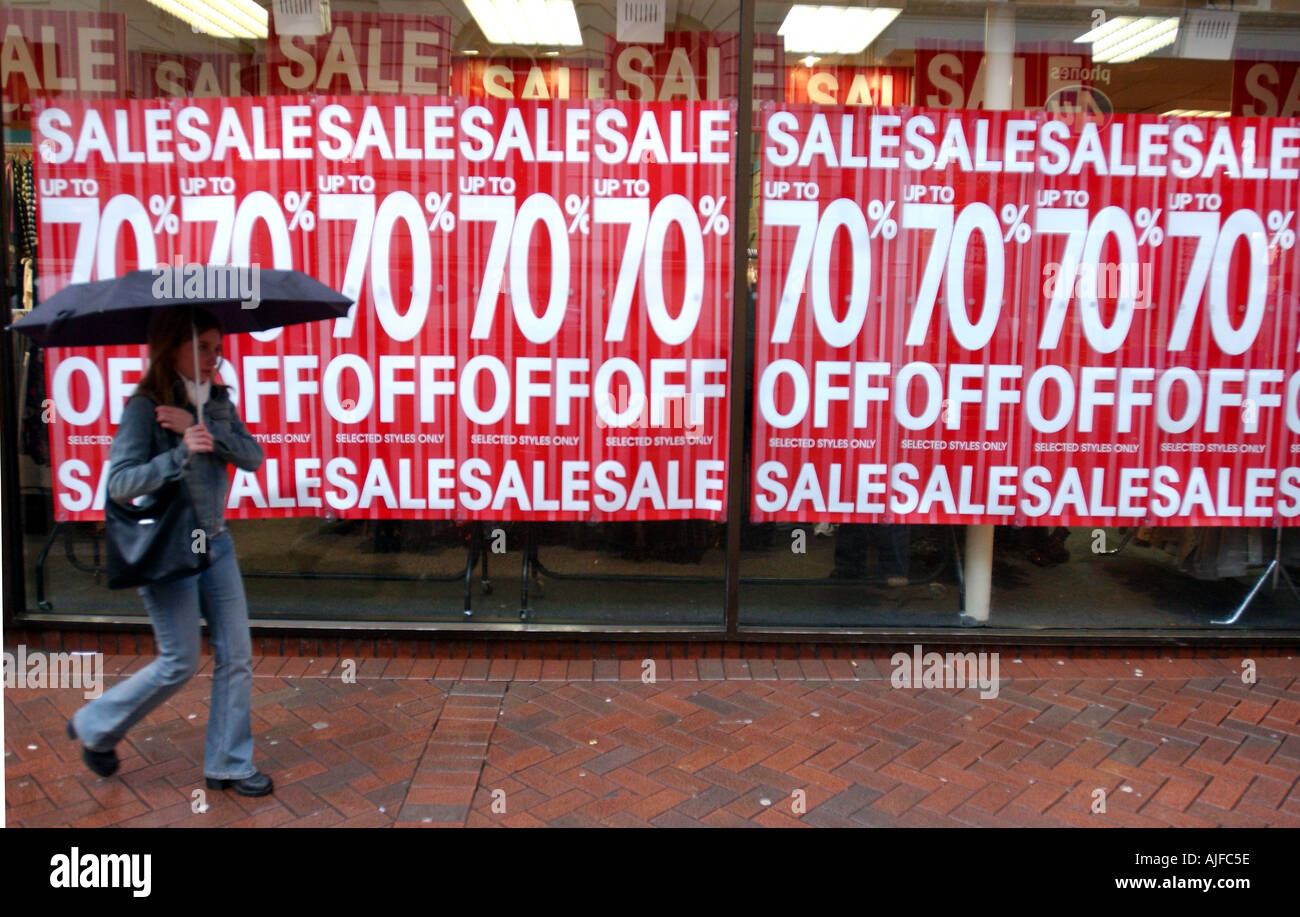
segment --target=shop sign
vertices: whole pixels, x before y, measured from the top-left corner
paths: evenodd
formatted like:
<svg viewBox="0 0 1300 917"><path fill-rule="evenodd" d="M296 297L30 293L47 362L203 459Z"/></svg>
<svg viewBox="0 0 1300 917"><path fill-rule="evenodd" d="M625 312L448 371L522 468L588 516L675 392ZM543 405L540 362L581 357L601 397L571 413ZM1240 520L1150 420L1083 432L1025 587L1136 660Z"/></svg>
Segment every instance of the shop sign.
<svg viewBox="0 0 1300 917"><path fill-rule="evenodd" d="M916 51L917 89L914 102L923 106L947 109L988 109L988 59L983 50L919 47ZM1060 49L1020 50L1012 57L1011 109L1041 108L1055 91L1070 86L1109 87L1112 69L1106 64L1095 64L1087 54L1079 54L1066 45Z"/></svg>
<svg viewBox="0 0 1300 917"><path fill-rule="evenodd" d="M641 101L712 100L735 97L738 91L740 42L738 34L733 32L666 31L663 43L650 44L619 42L614 35L606 35L605 66L608 76L607 97L618 100Z"/></svg>
<svg viewBox="0 0 1300 917"><path fill-rule="evenodd" d="M1300 115L1300 61L1236 59L1233 64L1232 111L1235 115L1295 118Z"/></svg>
<svg viewBox="0 0 1300 917"><path fill-rule="evenodd" d="M5 126L27 126L32 100L39 96L50 98L75 97L103 98L121 96L125 87L121 82L126 71L125 17L121 14L6 8L0 8L0 30L3 34L3 44L0 48L0 89L3 95L3 120Z"/></svg>
<svg viewBox="0 0 1300 917"><path fill-rule="evenodd" d="M68 283L116 276L126 269L185 263L302 269L357 300L348 318L228 339L224 377L268 459L257 473L234 472L229 503L231 518L310 515L381 518L587 520L722 519L725 505L733 271L733 103L546 103L406 97L298 97L54 103L40 109L35 129L42 288L48 296ZM96 519L103 509L108 443L143 366L143 347L50 350L47 371L56 513L60 519Z"/></svg>
<svg viewBox="0 0 1300 917"><path fill-rule="evenodd" d="M599 61L566 59L492 56L488 57L457 57L452 62L452 94L469 99L494 98L527 101L567 101L573 99L599 99L604 97L606 74Z"/></svg>
<svg viewBox="0 0 1300 917"><path fill-rule="evenodd" d="M447 95L450 78L450 19L446 17L380 13L333 12L330 32L318 37L278 34L273 24L268 42L268 85L272 95L303 93L336 94L386 94Z"/></svg>
<svg viewBox="0 0 1300 917"><path fill-rule="evenodd" d="M785 102L856 107L886 107L910 104L911 98L913 68L835 66L816 63L811 66L794 66L787 69Z"/></svg>
<svg viewBox="0 0 1300 917"><path fill-rule="evenodd" d="M606 36L603 80L599 80L606 98L634 101L717 100L736 99L739 93L740 39L736 32L668 31L660 43L620 42L613 36ZM759 33L754 36L752 87L752 129L756 131L761 127L759 108L763 101L780 101L785 83L783 39L774 33Z"/></svg>
<svg viewBox="0 0 1300 917"><path fill-rule="evenodd" d="M1300 186L1300 121L1262 118L1188 119L1115 114L1107 125L1041 112L953 112L916 108L878 110L769 105L762 139L751 515L754 520L1101 525L1289 525L1300 516L1300 252L1295 243Z"/></svg>
<svg viewBox="0 0 1300 917"><path fill-rule="evenodd" d="M264 94L265 72L264 62L258 55L221 53L207 54L168 54L152 52L129 52L130 76L130 95L135 98L209 98Z"/></svg>
<svg viewBox="0 0 1300 917"><path fill-rule="evenodd" d="M739 38L735 32L680 32L666 32L662 42L630 42L607 37L604 57L600 60L515 56L456 56L452 61L452 92L467 98L496 98L541 101L577 99L612 99L624 101L714 101L737 98L739 90ZM755 39L752 90L754 98L754 130L759 129L758 106L762 101L780 100L785 72L780 36L760 33ZM891 81L896 69L879 71L887 75L883 92L900 92ZM909 100L904 96L872 104L897 104ZM853 93L862 90L860 83L853 86Z"/></svg>

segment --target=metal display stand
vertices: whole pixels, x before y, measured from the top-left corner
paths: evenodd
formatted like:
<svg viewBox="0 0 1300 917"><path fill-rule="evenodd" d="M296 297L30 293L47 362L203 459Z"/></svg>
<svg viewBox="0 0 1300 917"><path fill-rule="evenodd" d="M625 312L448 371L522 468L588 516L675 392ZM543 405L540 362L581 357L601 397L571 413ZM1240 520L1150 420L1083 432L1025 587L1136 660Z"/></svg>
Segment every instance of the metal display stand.
<svg viewBox="0 0 1300 917"><path fill-rule="evenodd" d="M1300 592L1281 562L1282 528L1276 528L1274 557L1270 561L1245 597L1231 616L1225 619L1212 619L1211 623L1221 625L1232 625L1238 621L1259 592L1267 579L1271 576L1273 581L1271 591L1276 591L1279 579L1284 580L1294 597L1300 602Z"/></svg>

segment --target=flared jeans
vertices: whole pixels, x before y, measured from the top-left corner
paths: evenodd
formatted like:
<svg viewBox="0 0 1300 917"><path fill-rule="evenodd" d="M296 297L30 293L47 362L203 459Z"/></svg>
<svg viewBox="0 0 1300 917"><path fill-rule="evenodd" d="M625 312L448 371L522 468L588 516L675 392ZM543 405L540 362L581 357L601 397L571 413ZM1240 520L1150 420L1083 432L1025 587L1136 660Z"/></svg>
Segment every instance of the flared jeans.
<svg viewBox="0 0 1300 917"><path fill-rule="evenodd" d="M153 626L157 655L153 662L78 710L73 719L73 727L85 747L97 751L110 751L136 723L178 691L196 673L200 658L200 614L208 622L214 655L213 677L206 739L204 773L207 778L238 780L255 775L251 721L252 664L247 602L231 536L227 530L208 542L212 562L204 572L169 583L139 588Z"/></svg>

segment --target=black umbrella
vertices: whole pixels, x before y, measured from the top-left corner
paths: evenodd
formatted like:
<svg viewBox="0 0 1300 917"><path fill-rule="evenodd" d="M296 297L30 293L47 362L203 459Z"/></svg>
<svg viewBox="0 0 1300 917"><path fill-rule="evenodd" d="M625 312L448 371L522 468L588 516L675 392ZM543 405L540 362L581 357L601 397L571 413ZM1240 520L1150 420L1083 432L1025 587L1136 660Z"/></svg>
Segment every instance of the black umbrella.
<svg viewBox="0 0 1300 917"><path fill-rule="evenodd" d="M353 301L306 274L291 270L266 270L255 267L190 264L134 271L113 279L68 285L9 327L27 335L40 346L99 346L148 343L151 319L157 310L177 306L199 307L218 317L227 333L245 333L346 316ZM201 424L203 404L198 404L198 419ZM197 365L197 335L193 338Z"/></svg>
<svg viewBox="0 0 1300 917"><path fill-rule="evenodd" d="M115 279L71 284L37 306L30 314L9 327L25 334L42 346L87 346L147 343L151 316L158 309L177 306L197 306L217 316L227 333L242 333L346 316L352 301L310 276L297 271L209 265L185 265L130 272Z"/></svg>

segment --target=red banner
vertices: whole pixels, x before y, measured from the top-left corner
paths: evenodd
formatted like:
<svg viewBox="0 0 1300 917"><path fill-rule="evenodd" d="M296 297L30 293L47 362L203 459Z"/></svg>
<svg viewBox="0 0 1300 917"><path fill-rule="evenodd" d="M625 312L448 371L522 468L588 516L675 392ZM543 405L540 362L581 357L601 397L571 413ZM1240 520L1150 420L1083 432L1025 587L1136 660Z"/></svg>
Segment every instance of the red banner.
<svg viewBox="0 0 1300 917"><path fill-rule="evenodd" d="M785 101L789 103L809 103L821 105L842 105L852 107L891 107L911 103L913 70L905 67L864 67L815 65L811 67L792 67L787 72Z"/></svg>
<svg viewBox="0 0 1300 917"><path fill-rule="evenodd" d="M268 84L271 95L300 93L448 95L450 79L450 19L445 17L379 13L335 12L332 16L332 29L328 36L312 37L281 35L272 31L268 41Z"/></svg>
<svg viewBox="0 0 1300 917"><path fill-rule="evenodd" d="M637 101L713 100L737 97L739 85L739 35L733 32L670 31L665 33L664 42L655 44L621 43L611 34L606 35L605 66L608 74L607 95L611 99Z"/></svg>
<svg viewBox="0 0 1300 917"><path fill-rule="evenodd" d="M129 56L131 96L135 98L211 98L246 95L265 95L265 63L258 55L221 53L205 54L166 54L150 52L131 52Z"/></svg>
<svg viewBox="0 0 1300 917"><path fill-rule="evenodd" d="M1300 327L1300 286L1295 214L1300 188L1300 120L1116 118L1108 125L1054 119L1044 112L951 112L906 108L878 111L788 106L769 109L761 149L760 273L756 336L753 519L864 522L1243 525L1292 524L1300 512Z"/></svg>
<svg viewBox="0 0 1300 917"><path fill-rule="evenodd" d="M1 88L4 97L3 122L6 126L26 125L31 115L31 103L34 98L110 98L123 95L126 70L125 17L121 14L22 9L0 8L0 30L3 34L3 45L0 49Z"/></svg>
<svg viewBox="0 0 1300 917"><path fill-rule="evenodd" d="M452 63L452 91L454 95L470 99L496 98L529 101L566 101L572 99L598 99L604 97L606 74L598 62L585 60L516 58L512 57L458 57Z"/></svg>
<svg viewBox="0 0 1300 917"><path fill-rule="evenodd" d="M603 61L563 58L457 56L452 62L452 93L471 99L496 98L538 101L609 98L634 101L715 100L735 98L739 92L738 35L731 32L666 32L663 44L622 43L608 35ZM782 39L774 34L759 34L755 40L752 86L756 118L760 101L780 101L784 77ZM899 98L877 104L894 104L909 101Z"/></svg>
<svg viewBox="0 0 1300 917"><path fill-rule="evenodd" d="M606 35L604 73L591 77L592 93L599 83L605 98L638 101L711 100L734 99L739 95L739 35L733 32L668 31L662 43L650 44L618 42L613 34ZM754 39L752 86L752 130L760 129L760 106L762 102L781 100L785 79L783 41L779 35L759 32Z"/></svg>
<svg viewBox="0 0 1300 917"><path fill-rule="evenodd" d="M1300 61L1266 61L1238 58L1233 63L1232 111L1234 115L1294 118L1300 115Z"/></svg>
<svg viewBox="0 0 1300 917"><path fill-rule="evenodd" d="M316 515L383 517L572 520L722 518L725 499L731 308L734 103L532 103L370 96L70 103L42 108L36 128L48 154L38 171L42 292L155 264L253 265L306 270L357 301L348 319L229 339L223 376L268 458L258 473L235 472L230 497L231 517ZM96 519L104 503L104 463L115 422L143 367L142 347L50 351L49 390L57 412L50 431L58 518Z"/></svg>
<svg viewBox="0 0 1300 917"><path fill-rule="evenodd" d="M1094 64L1088 54L1074 51L1067 45L1058 50L1034 51L1019 49L1012 59L1011 109L1042 108L1057 90L1083 86L1106 91L1110 84L1111 70L1106 64ZM982 49L918 48L916 54L916 104L933 108L952 109L982 109L986 107L988 62Z"/></svg>

